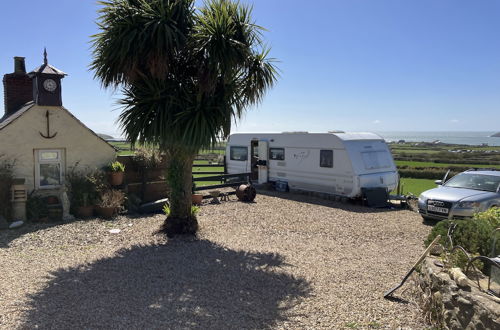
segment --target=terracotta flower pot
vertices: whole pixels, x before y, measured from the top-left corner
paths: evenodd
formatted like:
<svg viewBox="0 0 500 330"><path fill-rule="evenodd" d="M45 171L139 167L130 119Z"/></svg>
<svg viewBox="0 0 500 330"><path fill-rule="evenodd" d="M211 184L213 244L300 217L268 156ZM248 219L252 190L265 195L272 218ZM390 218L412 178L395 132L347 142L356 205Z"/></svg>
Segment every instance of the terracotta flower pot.
<svg viewBox="0 0 500 330"><path fill-rule="evenodd" d="M54 196L48 196L46 200L47 204L52 205L58 204L59 202L58 198Z"/></svg>
<svg viewBox="0 0 500 330"><path fill-rule="evenodd" d="M90 205L92 206L81 206L76 208L76 216L79 218L87 218L93 216L94 206Z"/></svg>
<svg viewBox="0 0 500 330"><path fill-rule="evenodd" d="M123 182L124 176L124 172L120 171L118 172L110 172L109 175L109 180L111 185L114 186L118 186L122 184Z"/></svg>
<svg viewBox="0 0 500 330"><path fill-rule="evenodd" d="M203 194L192 194L192 203L195 205L201 205L203 198Z"/></svg>
<svg viewBox="0 0 500 330"><path fill-rule="evenodd" d="M114 207L98 207L100 206L96 207L96 210L99 216L103 217L101 218L109 219L113 217L115 213L116 208Z"/></svg>

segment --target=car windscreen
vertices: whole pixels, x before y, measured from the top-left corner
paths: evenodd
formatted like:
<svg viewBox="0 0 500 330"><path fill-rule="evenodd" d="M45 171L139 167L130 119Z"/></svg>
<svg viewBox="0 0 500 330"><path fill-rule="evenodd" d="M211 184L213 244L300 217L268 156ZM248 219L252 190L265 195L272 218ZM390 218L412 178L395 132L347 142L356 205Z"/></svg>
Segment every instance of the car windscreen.
<svg viewBox="0 0 500 330"><path fill-rule="evenodd" d="M445 187L463 188L494 192L496 192L500 184L500 176L488 175L469 173L460 173L453 177L444 184Z"/></svg>

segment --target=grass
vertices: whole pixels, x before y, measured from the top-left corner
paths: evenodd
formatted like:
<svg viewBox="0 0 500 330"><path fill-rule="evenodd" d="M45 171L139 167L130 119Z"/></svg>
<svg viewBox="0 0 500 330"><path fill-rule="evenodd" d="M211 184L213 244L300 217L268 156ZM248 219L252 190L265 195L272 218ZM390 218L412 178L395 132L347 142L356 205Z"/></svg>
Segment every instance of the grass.
<svg viewBox="0 0 500 330"><path fill-rule="evenodd" d="M434 180L426 179L401 178L400 183L402 187L401 193L403 194L407 194L412 193L412 194L417 196L421 194L422 192L436 187ZM391 192L396 194L396 191Z"/></svg>

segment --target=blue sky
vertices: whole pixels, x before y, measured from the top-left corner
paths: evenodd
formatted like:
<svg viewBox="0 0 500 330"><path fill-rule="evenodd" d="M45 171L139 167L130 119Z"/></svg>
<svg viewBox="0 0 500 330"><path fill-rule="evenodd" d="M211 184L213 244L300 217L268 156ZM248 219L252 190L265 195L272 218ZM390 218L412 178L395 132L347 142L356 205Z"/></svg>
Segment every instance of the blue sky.
<svg viewBox="0 0 500 330"><path fill-rule="evenodd" d="M271 55L280 61L281 77L275 88L269 92L261 105L249 111L233 131L286 131L291 130L324 131L339 129L350 131L463 131L500 131L500 43L497 35L500 30L500 1L494 0L317 0L313 1L245 0L253 5L255 21L268 29L265 38L272 49ZM95 23L98 6L94 0L2 1L0 13L1 48L0 53L0 74L13 72L13 56L24 56L30 70L42 63L43 46L47 47L50 63L69 74L63 81L63 104L91 128L98 132L118 135L115 120L119 113L115 102L118 95L102 89L88 69L91 58L89 36L97 31Z"/></svg>

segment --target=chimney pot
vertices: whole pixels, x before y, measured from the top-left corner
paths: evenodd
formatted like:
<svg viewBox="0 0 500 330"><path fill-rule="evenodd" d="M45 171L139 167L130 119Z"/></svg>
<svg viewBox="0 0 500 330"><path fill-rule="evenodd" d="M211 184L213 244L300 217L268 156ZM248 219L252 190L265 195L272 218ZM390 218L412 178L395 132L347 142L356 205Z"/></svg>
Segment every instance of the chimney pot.
<svg viewBox="0 0 500 330"><path fill-rule="evenodd" d="M26 103L33 100L33 86L32 79L27 75L25 67L25 57L14 57L14 71L15 72L3 75L4 95L4 105L5 115L11 115L21 108Z"/></svg>
<svg viewBox="0 0 500 330"><path fill-rule="evenodd" d="M25 57L20 57L16 56L15 58L14 56L14 73L17 74L26 74L25 61Z"/></svg>

